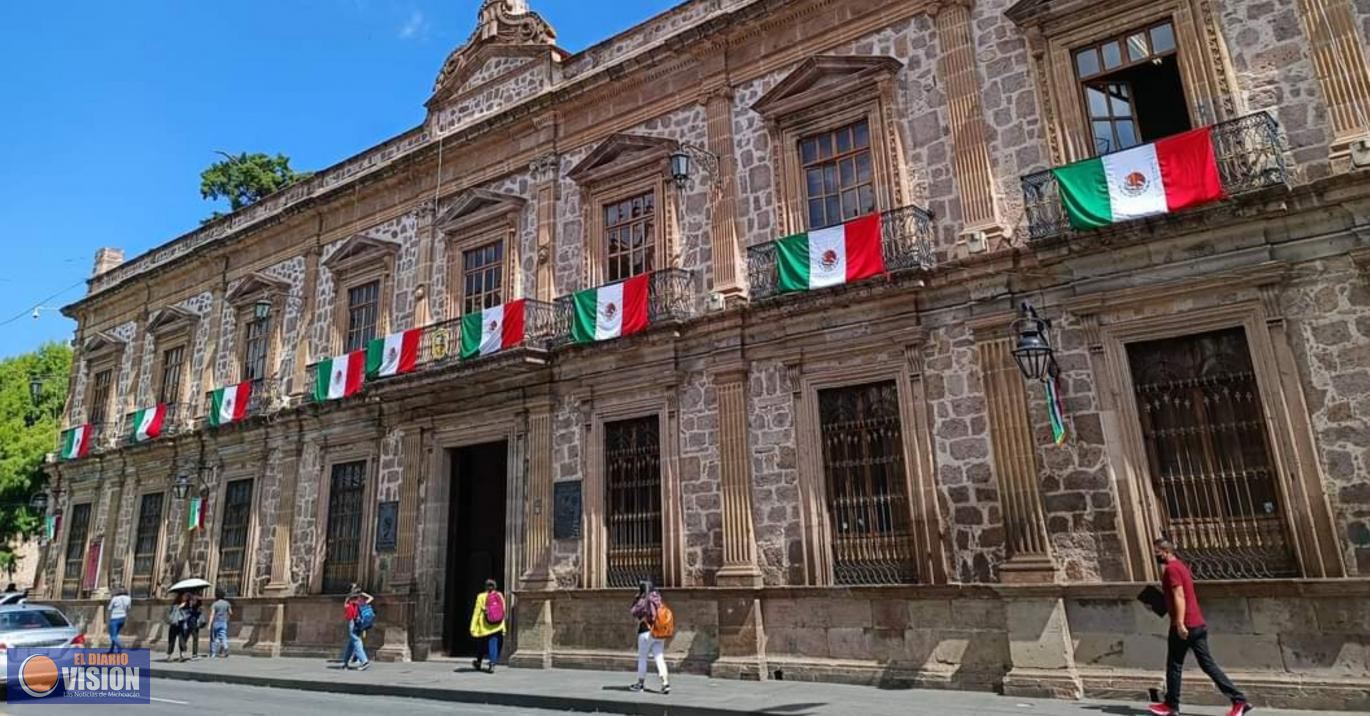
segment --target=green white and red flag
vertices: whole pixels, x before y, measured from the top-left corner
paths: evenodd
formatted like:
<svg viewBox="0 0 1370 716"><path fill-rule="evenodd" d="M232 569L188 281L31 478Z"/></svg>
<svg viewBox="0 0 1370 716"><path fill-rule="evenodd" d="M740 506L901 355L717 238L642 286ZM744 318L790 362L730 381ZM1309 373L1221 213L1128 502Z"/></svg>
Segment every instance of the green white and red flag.
<svg viewBox="0 0 1370 716"><path fill-rule="evenodd" d="M70 460L84 457L89 454L93 435L93 426L89 424L84 424L69 429L63 432L60 454L61 459Z"/></svg>
<svg viewBox="0 0 1370 716"><path fill-rule="evenodd" d="M777 241L778 288L782 292L796 292L840 285L885 273L885 268L881 244L881 214L870 214L836 226L788 236Z"/></svg>
<svg viewBox="0 0 1370 716"><path fill-rule="evenodd" d="M217 427L234 423L239 421L246 417L252 386L251 381L245 381L238 384L224 387L214 390L211 396L211 406L209 414L209 422L211 426Z"/></svg>
<svg viewBox="0 0 1370 716"><path fill-rule="evenodd" d="M461 339L460 359L466 359L493 354L519 346L523 343L525 336L525 301L521 299L463 315L460 331Z"/></svg>
<svg viewBox="0 0 1370 716"><path fill-rule="evenodd" d="M317 365L314 397L316 401L336 400L352 396L360 391L363 383L366 351L359 350L322 360Z"/></svg>
<svg viewBox="0 0 1370 716"><path fill-rule="evenodd" d="M420 341L422 329L412 329L405 331L391 334L382 338L374 339L368 343L365 361L365 375L372 378L387 377L412 372L417 365Z"/></svg>
<svg viewBox="0 0 1370 716"><path fill-rule="evenodd" d="M648 325L648 299L650 274L642 274L619 282L577 292L573 296L574 315L572 325L572 335L575 342L586 343L612 339L633 334L642 330Z"/></svg>
<svg viewBox="0 0 1370 716"><path fill-rule="evenodd" d="M187 514L187 530L192 531L203 528L205 523L205 510L204 499L198 495L190 499Z"/></svg>
<svg viewBox="0 0 1370 716"><path fill-rule="evenodd" d="M165 404L159 404L153 407L139 410L134 413L131 428L131 441L136 442L144 442L159 437L162 433L167 410Z"/></svg>
<svg viewBox="0 0 1370 716"><path fill-rule="evenodd" d="M1224 193L1213 146L1211 128L1205 127L1164 138L1156 142L1053 169L1071 226L1077 229L1091 229L1133 219L1169 213L1221 199Z"/></svg>

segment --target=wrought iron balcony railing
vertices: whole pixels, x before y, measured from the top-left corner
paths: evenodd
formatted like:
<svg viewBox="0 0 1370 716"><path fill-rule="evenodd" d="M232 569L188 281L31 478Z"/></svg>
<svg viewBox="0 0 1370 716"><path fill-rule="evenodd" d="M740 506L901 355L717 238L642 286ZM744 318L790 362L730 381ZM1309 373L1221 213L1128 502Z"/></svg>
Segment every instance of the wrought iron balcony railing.
<svg viewBox="0 0 1370 716"><path fill-rule="evenodd" d="M564 314L559 305L532 299L525 299L524 304L525 337L523 346L545 350L562 341L569 333L569 316ZM417 362L418 370L433 367L460 360L462 319L456 318L422 327Z"/></svg>
<svg viewBox="0 0 1370 716"><path fill-rule="evenodd" d="M265 415L277 408L276 402L279 395L279 382L268 378L258 378L250 380L251 386L245 417L256 417ZM207 418L213 404L213 390L206 392L203 410L203 416Z"/></svg>
<svg viewBox="0 0 1370 716"><path fill-rule="evenodd" d="M1277 122L1266 112L1259 112L1212 125L1212 138L1216 160L1225 195L1229 197L1287 183L1287 170L1283 146ZM1072 233L1072 228L1062 202L1058 184L1052 170L1045 170L1024 176L1020 179L1024 196L1024 207L1029 239L1035 240Z"/></svg>
<svg viewBox="0 0 1370 716"><path fill-rule="evenodd" d="M695 273L690 270L675 268L653 270L649 278L648 313L649 326L661 323L687 320L695 315L698 294L695 284ZM574 313L574 293L557 298L557 313L566 330L553 344L553 348L571 342L570 326Z"/></svg>
<svg viewBox="0 0 1370 716"><path fill-rule="evenodd" d="M930 214L920 207L909 205L881 213L882 251L886 271L930 270L935 264L932 236L932 223ZM753 302L778 295L778 275L776 242L772 241L748 247L747 254L750 297Z"/></svg>
<svg viewBox="0 0 1370 716"><path fill-rule="evenodd" d="M159 437L169 436L177 434L182 427L178 422L185 413L186 408L180 404L167 404ZM135 443L133 432L136 428L135 422L138 411L126 413L123 420L120 438L129 443Z"/></svg>

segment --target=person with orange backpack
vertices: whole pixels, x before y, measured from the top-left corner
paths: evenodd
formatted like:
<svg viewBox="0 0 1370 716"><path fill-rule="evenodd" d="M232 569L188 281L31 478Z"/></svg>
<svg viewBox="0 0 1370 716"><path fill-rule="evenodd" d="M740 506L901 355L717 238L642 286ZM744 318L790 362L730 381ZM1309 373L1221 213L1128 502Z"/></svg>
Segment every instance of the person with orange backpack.
<svg viewBox="0 0 1370 716"><path fill-rule="evenodd" d="M502 639L505 630L506 606L503 595L498 591L497 582L493 579L487 579L485 583L485 591L477 595L469 629L471 636L483 642L482 648L478 648L476 657L473 662L474 667L478 672L481 668L483 651L487 661L486 672L493 674L495 665L499 657Z"/></svg>
<svg viewBox="0 0 1370 716"><path fill-rule="evenodd" d="M669 677L664 656L665 641L674 635L674 624L673 613L663 601L660 594L650 580L643 580L631 608L631 615L638 620L638 648L637 681L629 690L640 693L644 688L648 659L654 657L658 673L662 683L661 692L664 696L670 693Z"/></svg>

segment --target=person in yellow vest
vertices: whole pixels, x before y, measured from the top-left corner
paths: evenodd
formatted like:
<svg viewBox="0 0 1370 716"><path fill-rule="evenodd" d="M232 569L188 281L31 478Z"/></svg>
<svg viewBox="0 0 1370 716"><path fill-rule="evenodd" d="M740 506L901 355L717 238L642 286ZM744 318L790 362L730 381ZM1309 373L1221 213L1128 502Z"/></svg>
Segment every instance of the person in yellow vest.
<svg viewBox="0 0 1370 716"><path fill-rule="evenodd" d="M482 654L487 659L486 672L493 674L495 665L499 657L503 634L505 630L506 608L504 597L498 590L495 579L487 579L485 583L485 591L477 595L470 625L470 633L472 637L482 641L472 665L477 671L481 670Z"/></svg>

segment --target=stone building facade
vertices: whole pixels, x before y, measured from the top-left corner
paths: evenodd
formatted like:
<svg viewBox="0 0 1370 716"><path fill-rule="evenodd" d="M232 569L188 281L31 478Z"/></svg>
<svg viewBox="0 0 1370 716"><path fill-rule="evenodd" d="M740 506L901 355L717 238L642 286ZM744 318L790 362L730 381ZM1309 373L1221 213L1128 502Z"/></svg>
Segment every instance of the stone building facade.
<svg viewBox="0 0 1370 716"><path fill-rule="evenodd" d="M574 55L556 47L553 26L520 0L487 0L470 39L444 61L422 125L137 258L102 250L86 296L65 310L78 324L67 424L95 426L91 455L50 465L60 528L46 550L41 589L92 620L109 589L126 586L156 599L176 579L201 575L241 595L235 639L260 654L307 653L332 648L331 596L355 581L382 597L380 654L397 660L460 652L470 586L494 574L513 592L512 662L596 667L626 662L633 624L604 618L603 605L642 576L662 583L682 625L669 651L686 668L722 676L807 678L1060 694L1137 694L1157 678L1165 627L1132 601L1140 583L1156 578L1149 541L1170 533L1200 567L1217 646L1267 702L1365 708L1370 679L1370 263L1366 41L1370 10L1349 0L1125 0L1105 17L1076 0L692 0ZM1089 230L1069 228L1050 168L1210 125L1226 196L1201 208ZM884 274L835 288L779 294L775 239L879 212ZM336 401L313 400L316 364L388 334L420 330L418 368ZM570 295L649 271L649 326L638 335L581 345L569 341ZM475 360L456 359L463 314L523 299L529 313L525 345ZM1044 382L1025 380L1011 354L1024 301L1048 320L1064 435L1056 440ZM210 391L250 383L246 418L212 428ZM160 403L173 407L161 438L130 445L130 414ZM187 529L190 505L204 506L204 526ZM153 617L142 640L162 637Z"/></svg>

